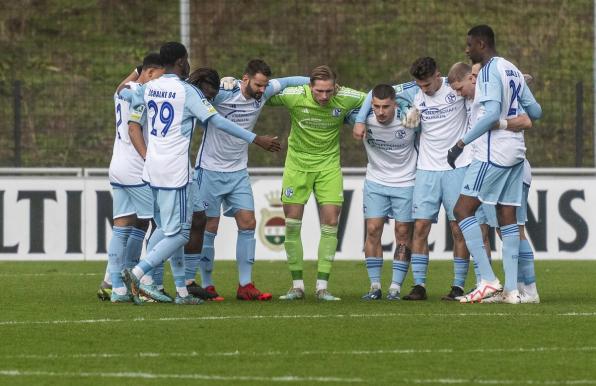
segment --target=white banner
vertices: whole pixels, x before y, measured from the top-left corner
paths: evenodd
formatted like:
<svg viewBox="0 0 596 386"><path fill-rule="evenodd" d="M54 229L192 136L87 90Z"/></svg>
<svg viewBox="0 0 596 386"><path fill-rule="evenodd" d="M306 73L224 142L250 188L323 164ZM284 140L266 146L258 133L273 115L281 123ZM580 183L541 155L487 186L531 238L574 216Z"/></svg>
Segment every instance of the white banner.
<svg viewBox="0 0 596 386"><path fill-rule="evenodd" d="M105 177L0 177L0 260L105 260L107 247L111 234L112 199L110 185ZM527 234L533 245L538 259L596 259L596 236L589 230L596 230L596 188L596 182L592 176L540 176L534 177L529 199L529 220L527 224ZM285 260L283 244L285 230L283 213L280 202L281 176L252 177L257 223L257 259ZM362 196L363 176L349 176L344 179L345 201L339 225L337 259L363 259L364 225L362 210ZM302 233L305 259L316 259L319 236L319 221L314 198L310 199L305 209ZM222 217L216 241L216 259L234 259L237 230L233 219ZM452 256L446 221L441 212L439 222L433 226L429 240L431 244L431 259L448 259ZM392 224L387 222L382 239L386 258L392 256L394 246Z"/></svg>

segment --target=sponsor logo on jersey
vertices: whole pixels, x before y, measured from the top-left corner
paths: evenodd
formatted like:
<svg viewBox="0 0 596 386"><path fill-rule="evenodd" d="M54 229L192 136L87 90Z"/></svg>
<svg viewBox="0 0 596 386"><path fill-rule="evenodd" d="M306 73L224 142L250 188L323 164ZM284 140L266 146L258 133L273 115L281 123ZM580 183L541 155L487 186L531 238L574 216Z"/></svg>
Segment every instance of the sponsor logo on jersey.
<svg viewBox="0 0 596 386"><path fill-rule="evenodd" d="M266 195L265 195L270 207L261 209L261 220L259 226L259 237L264 246L273 251L282 251L284 247L285 235L285 220L282 208L282 203L280 197L279 191L273 191Z"/></svg>
<svg viewBox="0 0 596 386"><path fill-rule="evenodd" d="M456 95L454 93L450 92L449 92L445 98L446 102L450 104L454 103L456 100Z"/></svg>
<svg viewBox="0 0 596 386"><path fill-rule="evenodd" d="M207 99L202 99L201 101L206 107L209 113L217 112L216 111L216 110Z"/></svg>
<svg viewBox="0 0 596 386"><path fill-rule="evenodd" d="M337 117L339 117L341 115L342 111L342 109L338 108L334 108L332 112L332 116Z"/></svg>

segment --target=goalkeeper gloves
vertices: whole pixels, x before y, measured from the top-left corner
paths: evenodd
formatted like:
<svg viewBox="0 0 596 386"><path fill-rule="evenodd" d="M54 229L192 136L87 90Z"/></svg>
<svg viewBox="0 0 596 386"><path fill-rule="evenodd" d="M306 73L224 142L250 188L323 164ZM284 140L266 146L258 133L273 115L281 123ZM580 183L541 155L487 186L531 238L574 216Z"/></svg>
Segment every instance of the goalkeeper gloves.
<svg viewBox="0 0 596 386"><path fill-rule="evenodd" d="M448 150L447 159L448 164L454 169L455 169L455 162L459 156L460 156L464 149L457 144Z"/></svg>
<svg viewBox="0 0 596 386"><path fill-rule="evenodd" d="M412 129L413 129L419 126L420 122L420 114L419 110L414 107L411 107L405 111L405 113L402 119L402 124L405 128Z"/></svg>
<svg viewBox="0 0 596 386"><path fill-rule="evenodd" d="M233 90L235 86L236 80L234 77L228 76L229 77L225 77L221 78L220 83L220 87L227 91Z"/></svg>

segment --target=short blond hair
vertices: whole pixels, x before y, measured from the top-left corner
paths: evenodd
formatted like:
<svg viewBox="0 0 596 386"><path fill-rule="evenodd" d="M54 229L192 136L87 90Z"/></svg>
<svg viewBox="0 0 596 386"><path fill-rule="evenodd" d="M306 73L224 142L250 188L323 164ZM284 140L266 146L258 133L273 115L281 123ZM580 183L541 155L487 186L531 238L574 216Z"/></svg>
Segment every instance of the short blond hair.
<svg viewBox="0 0 596 386"><path fill-rule="evenodd" d="M325 65L320 66L316 67L311 71L310 78L310 85L314 85L315 81L320 80L332 80L335 84L337 81L337 75L329 66Z"/></svg>
<svg viewBox="0 0 596 386"><path fill-rule="evenodd" d="M456 62L450 69L448 75L448 82L451 84L460 81L464 80L465 76L471 73L472 67L468 63L460 62Z"/></svg>

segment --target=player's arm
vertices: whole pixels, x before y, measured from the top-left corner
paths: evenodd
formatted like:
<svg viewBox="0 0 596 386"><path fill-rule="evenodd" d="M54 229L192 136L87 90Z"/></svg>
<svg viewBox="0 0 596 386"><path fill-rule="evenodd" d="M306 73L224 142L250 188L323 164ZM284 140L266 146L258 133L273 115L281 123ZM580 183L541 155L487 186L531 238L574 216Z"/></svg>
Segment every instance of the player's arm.
<svg viewBox="0 0 596 386"><path fill-rule="evenodd" d="M213 125L217 128L233 136L241 139L248 143L254 143L258 146L266 150L274 152L280 150L281 146L276 137L269 136L257 135L250 131L244 129L238 125L220 115L210 103L202 95L199 90L189 84L187 89L187 107L192 115L201 121L205 127L208 123Z"/></svg>
<svg viewBox="0 0 596 386"><path fill-rule="evenodd" d="M532 128L532 122L527 114L523 114L516 117L505 120L505 129L510 131L517 132L523 131Z"/></svg>
<svg viewBox="0 0 596 386"><path fill-rule="evenodd" d="M142 70L142 65L133 70L118 86L116 92L118 93L124 88L125 88L127 83L129 82L133 82L137 81L139 77Z"/></svg>
<svg viewBox="0 0 596 386"><path fill-rule="evenodd" d="M455 161L461 154L465 146L475 140L494 127L498 127L501 107L500 101L492 100L488 100L482 103L485 109L485 115L481 117L467 133L448 151L447 160L449 164L452 168L455 168Z"/></svg>
<svg viewBox="0 0 596 386"><path fill-rule="evenodd" d="M141 84L134 92L130 91L130 116L128 124L129 138L134 147L142 158L145 160L147 151L142 129L147 123L147 115L145 107L144 96L145 86ZM120 95L129 91L126 89L121 91Z"/></svg>
<svg viewBox="0 0 596 386"><path fill-rule="evenodd" d="M264 95L265 98L269 98L282 92L286 87L290 87L301 86L309 83L311 78L300 76L293 76L291 77L287 77L274 79L270 80L265 90Z"/></svg>
<svg viewBox="0 0 596 386"><path fill-rule="evenodd" d="M537 120L541 118L542 114L542 109L540 105L536 100L533 95L530 89L526 85L523 90L519 98L519 103L523 108L528 115L531 120Z"/></svg>

